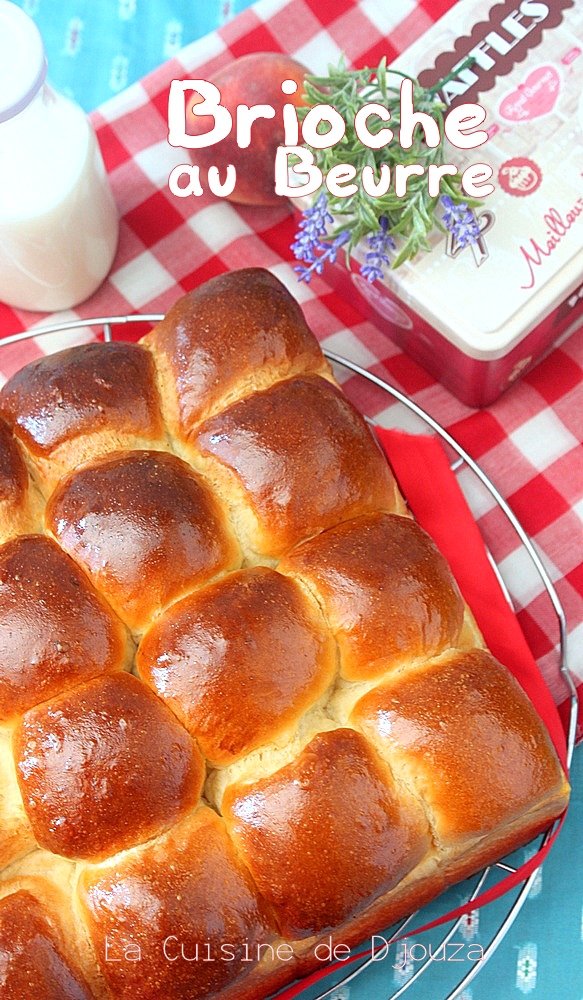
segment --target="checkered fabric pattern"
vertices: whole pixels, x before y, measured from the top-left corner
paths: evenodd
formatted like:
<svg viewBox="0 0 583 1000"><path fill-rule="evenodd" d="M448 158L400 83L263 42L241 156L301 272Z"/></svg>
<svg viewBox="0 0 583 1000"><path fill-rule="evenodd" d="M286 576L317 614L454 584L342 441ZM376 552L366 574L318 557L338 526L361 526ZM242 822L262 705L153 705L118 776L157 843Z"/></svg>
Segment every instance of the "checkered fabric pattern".
<svg viewBox="0 0 583 1000"><path fill-rule="evenodd" d="M268 266L295 293L323 346L354 359L407 393L440 421L483 466L536 542L563 603L569 626L569 664L583 683L583 565L580 541L583 510L582 407L583 328L486 411L471 411L450 394L317 276L309 287L297 284L289 250L295 223L287 203L272 209L238 208L207 195L180 199L170 194L166 183L173 166L189 159L185 152L166 144L168 87L172 78L209 77L234 58L257 50L285 51L315 71L322 71L344 51L354 66L375 65L383 54L391 59L408 46L451 6L451 0L359 0L262 0L226 26L182 50L177 57L100 108L93 118L121 216L121 239L114 268L108 280L93 297L75 310L51 317L51 321L136 312L163 312L183 292L224 270L253 265ZM529 643L558 700L565 695L556 677L557 626L549 602L514 534L491 499L475 495L473 505L480 528L497 555L517 602L519 620ZM0 354L0 373L4 379L34 356L87 339L86 333L75 332L4 348ZM349 394L367 412L390 424L395 409L352 377L344 385ZM46 317L0 307L0 335L46 323Z"/></svg>

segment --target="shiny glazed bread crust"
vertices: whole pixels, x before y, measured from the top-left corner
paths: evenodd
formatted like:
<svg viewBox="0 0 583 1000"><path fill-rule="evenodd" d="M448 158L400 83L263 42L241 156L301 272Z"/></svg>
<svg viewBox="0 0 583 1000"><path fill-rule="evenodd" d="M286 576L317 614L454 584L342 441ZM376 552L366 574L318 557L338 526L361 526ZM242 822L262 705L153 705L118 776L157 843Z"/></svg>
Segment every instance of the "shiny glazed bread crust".
<svg viewBox="0 0 583 1000"><path fill-rule="evenodd" d="M251 567L232 574L176 603L150 630L139 648L136 660L137 673L168 704L199 743L209 763L220 766L229 764L260 746L282 738L295 727L305 712L320 698L326 694L336 675L336 648L318 606L298 584L268 567Z"/></svg>
<svg viewBox="0 0 583 1000"><path fill-rule="evenodd" d="M46 525L60 545L80 566L107 597L120 617L133 632L142 633L155 615L191 589L241 564L242 556L224 510L204 481L184 462L175 456L158 451L141 450L124 452L101 458L62 480L50 499L46 512Z"/></svg>
<svg viewBox="0 0 583 1000"><path fill-rule="evenodd" d="M104 353L100 344L93 343L61 351L32 362L15 374L3 388L0 397L0 413L11 426L14 434L26 448L33 463L42 490L48 495L64 473L85 461L120 448L166 447L166 439L156 386L154 365L148 352L133 345L116 342Z"/></svg>
<svg viewBox="0 0 583 1000"><path fill-rule="evenodd" d="M24 711L47 699L96 676L131 666L133 650L125 629L105 600L76 565L53 540L44 535L38 534L17 537L0 547L0 722L16 720Z"/></svg>
<svg viewBox="0 0 583 1000"><path fill-rule="evenodd" d="M0 993L9 1000L260 1000L322 963L315 949L323 940L353 946L542 830L567 804L568 786L545 728L514 678L487 650L443 557L411 517L370 429L339 390L297 304L272 274L253 267L214 279L180 300L141 344L90 344L43 358L19 372L0 393Z"/></svg>
<svg viewBox="0 0 583 1000"><path fill-rule="evenodd" d="M280 564L280 569L302 581L318 596L341 651L342 675L352 681L373 679L386 673L390 667L435 655L452 646L459 645L464 615L463 601L449 567L427 534L412 519L374 513L341 524L312 538L292 551Z"/></svg>
<svg viewBox="0 0 583 1000"><path fill-rule="evenodd" d="M278 557L296 544L338 523L372 511L394 511L399 509L399 500L394 479L387 463L364 420L337 387L319 376L298 376L278 383L244 398L202 424L191 438L191 458L231 505L248 558Z"/></svg>
<svg viewBox="0 0 583 1000"><path fill-rule="evenodd" d="M310 372L327 376L330 370L299 306L282 285L270 272L259 268L248 268L215 277L187 294L172 307L163 321L142 341L155 357L162 393L162 404L167 425L173 437L187 439L203 420L243 397L283 379Z"/></svg>

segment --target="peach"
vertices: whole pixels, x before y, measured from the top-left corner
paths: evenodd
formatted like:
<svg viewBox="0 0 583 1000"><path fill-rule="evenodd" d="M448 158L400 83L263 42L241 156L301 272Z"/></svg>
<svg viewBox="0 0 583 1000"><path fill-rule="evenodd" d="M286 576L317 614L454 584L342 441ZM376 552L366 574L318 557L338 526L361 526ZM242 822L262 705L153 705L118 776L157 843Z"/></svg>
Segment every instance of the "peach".
<svg viewBox="0 0 583 1000"><path fill-rule="evenodd" d="M211 81L221 91L221 104L229 110L233 117L233 128L226 138L211 146L190 151L192 158L204 177L210 166L216 164L223 179L227 165L231 163L236 167L237 181L229 200L247 205L275 205L282 200L274 191L274 166L277 147L284 143L283 116L283 105L290 102L297 106L303 103L303 82L308 69L282 53L260 52L241 57L219 71ZM238 104L269 104L276 110L276 117L271 119L259 119L251 126L251 144L242 150L237 145L235 123ZM193 93L187 104L186 117L186 132L193 135L209 131L214 123L211 115L197 116L191 111L202 99L198 93ZM281 83L286 79L293 79L298 85L298 91L290 96L282 94Z"/></svg>

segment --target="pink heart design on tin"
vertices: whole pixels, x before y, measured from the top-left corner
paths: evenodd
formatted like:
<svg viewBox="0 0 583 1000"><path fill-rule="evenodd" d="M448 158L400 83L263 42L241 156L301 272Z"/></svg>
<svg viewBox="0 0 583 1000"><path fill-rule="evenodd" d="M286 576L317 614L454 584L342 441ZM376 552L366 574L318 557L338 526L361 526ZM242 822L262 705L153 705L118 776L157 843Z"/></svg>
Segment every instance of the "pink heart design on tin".
<svg viewBox="0 0 583 1000"><path fill-rule="evenodd" d="M542 65L531 71L526 78L517 88L506 95L501 102L499 109L499 115L512 123L528 121L549 113L554 106L558 97L561 83L559 73L553 65Z"/></svg>

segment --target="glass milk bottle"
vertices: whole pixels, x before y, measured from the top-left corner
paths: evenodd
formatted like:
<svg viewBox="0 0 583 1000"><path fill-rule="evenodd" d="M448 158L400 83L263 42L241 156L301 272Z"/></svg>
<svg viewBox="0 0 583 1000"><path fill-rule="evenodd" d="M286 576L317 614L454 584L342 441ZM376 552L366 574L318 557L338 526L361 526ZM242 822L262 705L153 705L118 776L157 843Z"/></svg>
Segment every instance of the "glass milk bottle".
<svg viewBox="0 0 583 1000"><path fill-rule="evenodd" d="M72 307L91 295L107 275L114 257L118 238L118 216L93 128L80 107L52 90L45 82L46 60L42 40L35 23L19 8L8 0L0 0L0 301L23 309L51 311Z"/></svg>

